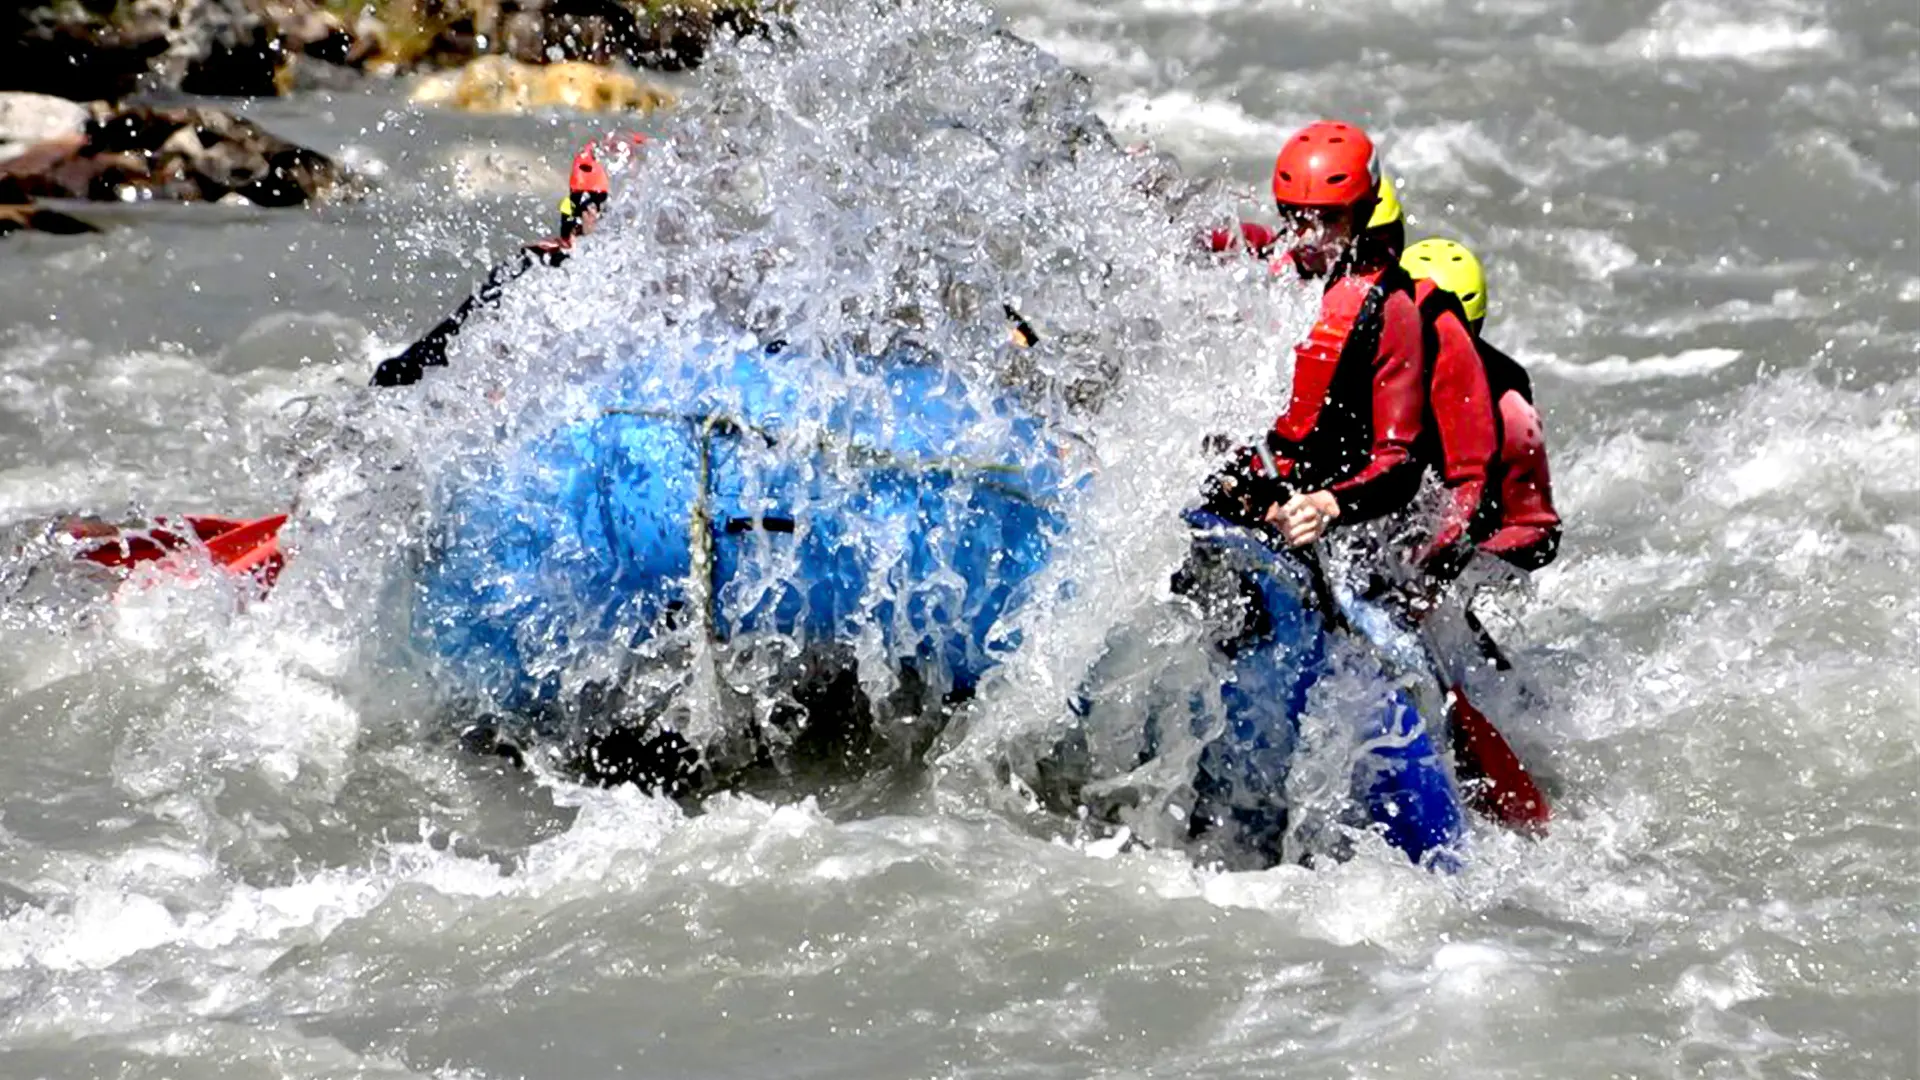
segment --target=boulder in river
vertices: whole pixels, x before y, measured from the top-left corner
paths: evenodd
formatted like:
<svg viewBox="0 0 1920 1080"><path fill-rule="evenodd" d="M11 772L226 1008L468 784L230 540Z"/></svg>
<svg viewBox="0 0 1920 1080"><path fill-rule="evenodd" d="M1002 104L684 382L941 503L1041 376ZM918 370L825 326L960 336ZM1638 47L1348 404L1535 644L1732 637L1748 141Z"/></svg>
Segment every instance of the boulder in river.
<svg viewBox="0 0 1920 1080"><path fill-rule="evenodd" d="M22 231L34 231L65 235L100 232L98 227L67 214L28 203L16 204L0 204L0 236Z"/></svg>
<svg viewBox="0 0 1920 1080"><path fill-rule="evenodd" d="M481 113L517 113L540 108L558 107L590 112L648 112L673 104L672 93L644 82L626 72L574 61L543 65L528 64L502 56L487 56L476 59L457 71L425 76L410 96L417 103L444 105Z"/></svg>
<svg viewBox="0 0 1920 1080"><path fill-rule="evenodd" d="M260 206L281 207L354 192L357 181L345 168L324 155L278 138L250 121L216 109L96 106L82 133L43 141L0 165L0 202L22 202L37 196L119 201L147 200L215 201L234 194Z"/></svg>

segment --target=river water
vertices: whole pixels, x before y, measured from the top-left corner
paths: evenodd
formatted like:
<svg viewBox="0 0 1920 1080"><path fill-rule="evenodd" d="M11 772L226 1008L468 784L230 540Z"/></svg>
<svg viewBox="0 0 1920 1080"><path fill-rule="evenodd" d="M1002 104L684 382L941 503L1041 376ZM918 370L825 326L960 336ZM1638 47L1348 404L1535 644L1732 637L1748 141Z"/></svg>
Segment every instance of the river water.
<svg viewBox="0 0 1920 1080"><path fill-rule="evenodd" d="M307 216L229 208L110 208L102 237L11 237L0 270L0 642L0 1075L24 1077L1794 1077L1875 1080L1915 1076L1920 844L1920 17L1899 0L1628 0L1357 0L1353 2L1005 2L992 14L950 3L879 14L841 3L786 43L736 50L687 83L688 108L654 125L673 147L619 189L603 243L554 280L531 280L457 358L454 376L398 398L360 390L373 362L432 323L497 259L548 225L567 152L594 129L574 116L480 120L418 110L389 88L246 104L247 114L376 174L372 198ZM1119 385L1085 431L1108 470L1071 561L1100 604L1061 610L1022 663L985 691L937 769L864 813L794 797L724 797L693 817L662 801L509 771L450 747L432 683L393 655L392 587L423 532L416 477L450 469L499 416L478 403L554 399L596 348L673 332L688 311L832 336L884 310L955 355L982 355L994 294L1013 296L1060 346L1039 361L1059 385ZM1323 113L1363 121L1378 135L1418 235L1451 233L1478 249L1493 279L1489 334L1534 371L1568 533L1560 560L1490 619L1526 676L1496 717L1554 791L1560 816L1538 843L1478 823L1461 873L1436 876L1372 847L1342 865L1230 873L1166 852L1054 840L978 779L1115 622L1146 609L1178 532L1165 519L1202 468L1192 432L1253 422L1277 389L1263 364L1302 327L1302 299L1179 251L1194 225L1237 208L1256 213L1275 141ZM209 581L119 594L64 568L44 524L58 513L264 512L294 504L299 553L269 603ZM1087 109L1202 184L1173 210L1147 193L1162 165L1085 139ZM994 27L1031 39L1088 77L1080 84Z"/></svg>

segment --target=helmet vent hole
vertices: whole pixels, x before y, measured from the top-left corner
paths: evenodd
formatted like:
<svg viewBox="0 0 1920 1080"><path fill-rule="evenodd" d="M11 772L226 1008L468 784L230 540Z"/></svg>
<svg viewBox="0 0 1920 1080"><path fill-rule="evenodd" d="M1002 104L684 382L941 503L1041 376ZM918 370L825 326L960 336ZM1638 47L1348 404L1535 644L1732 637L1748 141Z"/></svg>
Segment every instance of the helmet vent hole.
<svg viewBox="0 0 1920 1080"><path fill-rule="evenodd" d="M1462 296L1462 301L1469 303L1478 298L1479 293L1476 289L1467 293Z"/></svg>
<svg viewBox="0 0 1920 1080"><path fill-rule="evenodd" d="M1335 144L1344 142L1345 141L1343 136L1332 136L1328 141Z"/></svg>
<svg viewBox="0 0 1920 1080"><path fill-rule="evenodd" d="M1327 179L1328 185L1338 185L1344 182L1348 178L1348 174L1344 173L1332 174Z"/></svg>
<svg viewBox="0 0 1920 1080"><path fill-rule="evenodd" d="M1280 175L1282 180L1286 182L1291 182L1293 178L1290 172L1282 171Z"/></svg>

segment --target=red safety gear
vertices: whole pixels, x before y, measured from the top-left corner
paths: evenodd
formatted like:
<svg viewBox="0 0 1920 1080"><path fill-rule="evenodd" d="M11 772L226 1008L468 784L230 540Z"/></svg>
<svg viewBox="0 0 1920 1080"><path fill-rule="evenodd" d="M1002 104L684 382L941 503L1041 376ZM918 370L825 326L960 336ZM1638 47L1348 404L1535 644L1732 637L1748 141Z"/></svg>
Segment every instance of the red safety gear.
<svg viewBox="0 0 1920 1080"><path fill-rule="evenodd" d="M569 182L569 192L575 195L590 194L608 194L610 189L605 167L598 161L594 143L588 143L577 152L573 159Z"/></svg>
<svg viewBox="0 0 1920 1080"><path fill-rule="evenodd" d="M1254 222L1241 221L1236 228L1215 228L1206 235L1204 242L1206 249L1213 253L1244 251L1256 258L1265 259L1272 257L1280 235L1271 227Z"/></svg>
<svg viewBox="0 0 1920 1080"><path fill-rule="evenodd" d="M605 195L611 192L605 164L598 158L601 150L616 150L622 142L637 148L649 141L644 134L629 132L588 142L574 155L569 180L569 192L573 195L594 194Z"/></svg>
<svg viewBox="0 0 1920 1080"><path fill-rule="evenodd" d="M1437 472L1446 490L1446 502L1431 538L1415 558L1427 573L1444 580L1457 575L1472 554L1472 532L1476 517L1488 495L1488 480L1495 470L1501 442L1499 422L1484 363L1458 299L1429 280L1416 281L1413 293L1420 312L1427 365L1427 437L1422 441L1420 457Z"/></svg>
<svg viewBox="0 0 1920 1080"><path fill-rule="evenodd" d="M1501 420L1501 442L1492 499L1483 511L1491 533L1478 547L1524 570L1534 570L1549 564L1557 555L1562 522L1553 505L1549 469L1540 417L1534 406L1530 378L1518 362L1480 338L1475 340Z"/></svg>
<svg viewBox="0 0 1920 1080"><path fill-rule="evenodd" d="M1367 521L1405 507L1415 495L1422 469L1414 451L1421 436L1425 402L1420 323L1407 276L1395 265L1339 275L1325 288L1320 318L1297 349L1291 398L1266 440L1277 473L1299 491L1330 490L1341 505L1340 523Z"/></svg>
<svg viewBox="0 0 1920 1080"><path fill-rule="evenodd" d="M1361 129L1345 123L1325 120L1305 127L1290 137L1277 154L1271 186L1277 204L1300 207L1366 207L1366 213L1355 222L1356 228L1364 226L1378 192L1381 171L1373 143Z"/></svg>

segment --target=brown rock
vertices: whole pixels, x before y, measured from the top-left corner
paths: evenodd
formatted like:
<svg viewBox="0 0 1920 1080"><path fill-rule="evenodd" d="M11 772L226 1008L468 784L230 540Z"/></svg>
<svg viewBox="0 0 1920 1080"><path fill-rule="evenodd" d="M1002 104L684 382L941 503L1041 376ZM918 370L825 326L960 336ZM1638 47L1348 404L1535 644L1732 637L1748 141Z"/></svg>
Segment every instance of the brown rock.
<svg viewBox="0 0 1920 1080"><path fill-rule="evenodd" d="M165 34L152 31L127 31L75 4L56 15L52 10L11 5L0 9L0 90L32 91L78 100L121 97L134 91L141 76L169 46Z"/></svg>
<svg viewBox="0 0 1920 1080"><path fill-rule="evenodd" d="M764 32L763 8L768 6L756 0L640 0L640 43L630 60L639 65L670 71L693 68L701 63L716 36L721 34L736 35Z"/></svg>
<svg viewBox="0 0 1920 1080"><path fill-rule="evenodd" d="M428 66L459 66L481 55L498 54L531 64L579 61L602 65L618 62L674 70L695 66L704 56L715 33L737 33L760 29L762 0L448 0L425 4L408 0L376 0L369 9L377 23L381 63L398 71Z"/></svg>
<svg viewBox="0 0 1920 1080"><path fill-rule="evenodd" d="M0 90L25 89L81 100L120 99L145 85L216 96L261 96L287 92L296 56L330 64L359 65L371 54L373 42L328 8L329 0L67 0L39 5L12 5L0 10Z"/></svg>
<svg viewBox="0 0 1920 1080"><path fill-rule="evenodd" d="M343 167L317 152L283 141L253 123L218 110L195 108L99 108L84 134L40 143L11 161L0 163L0 199L42 196L125 201L151 199L212 202L234 193L262 206L288 206L356 190L358 184Z"/></svg>
<svg viewBox="0 0 1920 1080"><path fill-rule="evenodd" d="M487 56L476 59L456 72L437 73L423 78L410 96L414 102L445 105L481 113L517 113L533 109L558 107L586 111L651 111L673 103L669 92L636 79L633 75L580 62L566 62L544 65L525 64L502 56Z"/></svg>

